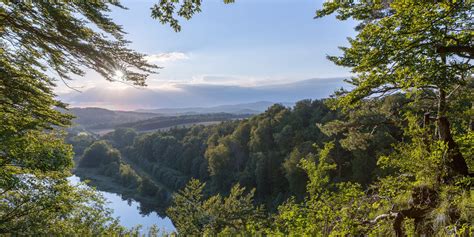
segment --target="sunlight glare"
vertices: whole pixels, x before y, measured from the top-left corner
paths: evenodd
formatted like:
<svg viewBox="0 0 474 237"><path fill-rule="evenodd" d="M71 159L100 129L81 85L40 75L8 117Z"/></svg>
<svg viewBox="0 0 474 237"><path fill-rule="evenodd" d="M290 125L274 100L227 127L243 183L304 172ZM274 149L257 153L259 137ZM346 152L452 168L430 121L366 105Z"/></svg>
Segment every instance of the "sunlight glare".
<svg viewBox="0 0 474 237"><path fill-rule="evenodd" d="M124 73L120 70L116 70L115 72L114 79L116 80L123 79L124 75Z"/></svg>

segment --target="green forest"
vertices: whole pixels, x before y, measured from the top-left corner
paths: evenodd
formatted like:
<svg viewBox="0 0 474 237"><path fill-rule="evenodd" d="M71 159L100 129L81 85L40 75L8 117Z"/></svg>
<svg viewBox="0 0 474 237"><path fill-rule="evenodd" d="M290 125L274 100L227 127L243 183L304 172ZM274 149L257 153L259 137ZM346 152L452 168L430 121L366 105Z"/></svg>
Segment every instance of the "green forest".
<svg viewBox="0 0 474 237"><path fill-rule="evenodd" d="M107 80L114 81L117 68L122 70L126 81L136 86L145 86L148 75L163 69L146 61L143 55L128 48L123 29L107 16L111 5L126 8L115 1L72 1L63 3L47 1L8 1L0 5L0 215L0 235L22 235L137 236L141 235L218 236L238 235L259 236L474 236L474 80L473 76L474 42L474 3L470 1L434 1L392 0L388 1L326 1L321 9L316 9L315 20L332 15L341 20L357 20L356 35L348 40L348 46L340 47L341 55L327 58L338 66L349 68L354 76L345 80L350 89L336 89L330 98L298 101L293 107L275 104L262 113L250 117L246 115L210 114L206 117L226 117L220 124L201 125L151 132L139 131L159 123L174 125L177 119L195 120L197 115L144 120L121 125L112 132L99 136L80 130L69 129L73 116L66 112L68 106L57 99L53 91L57 83L74 79L72 75L84 75L84 68L96 71ZM171 218L178 233L161 233L155 227L144 232L123 227L105 206L105 200L95 189L69 183L66 178L73 172L86 179L95 175L108 177L127 194L141 202L144 214L153 211ZM181 18L188 20L201 11L201 1L175 1L161 0L151 7L151 17L179 32Z"/></svg>

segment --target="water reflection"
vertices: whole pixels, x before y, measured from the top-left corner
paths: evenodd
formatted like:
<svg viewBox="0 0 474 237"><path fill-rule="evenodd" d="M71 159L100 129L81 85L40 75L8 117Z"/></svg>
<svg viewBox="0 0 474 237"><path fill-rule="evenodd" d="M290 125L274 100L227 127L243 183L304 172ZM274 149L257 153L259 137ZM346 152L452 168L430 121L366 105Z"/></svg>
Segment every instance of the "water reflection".
<svg viewBox="0 0 474 237"><path fill-rule="evenodd" d="M103 191L99 191L106 199L108 202L107 207L113 210L112 216L120 218L120 224L128 228L134 227L138 225L142 225L142 229L146 229L152 226L152 225L156 225L159 229L167 232L176 231L170 219L165 216L161 217L155 212L144 211L149 213L147 214L143 213L142 209L150 209L148 208L141 208L139 203L131 199L123 200L121 196L117 194ZM68 178L71 183L76 184L80 182L80 178L74 175Z"/></svg>

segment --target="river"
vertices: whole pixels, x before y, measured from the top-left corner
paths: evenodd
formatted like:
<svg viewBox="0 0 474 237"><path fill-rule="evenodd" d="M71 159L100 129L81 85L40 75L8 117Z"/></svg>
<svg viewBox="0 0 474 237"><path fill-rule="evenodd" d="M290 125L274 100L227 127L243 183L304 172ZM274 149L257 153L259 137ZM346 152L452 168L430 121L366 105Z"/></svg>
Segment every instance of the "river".
<svg viewBox="0 0 474 237"><path fill-rule="evenodd" d="M162 218L158 216L156 212L153 212L148 215L144 215L140 214L139 207L139 202L123 200L120 195L113 193L98 190L104 196L108 203L107 207L113 210L112 216L120 219L120 224L127 228L131 228L141 224L142 230L146 230L153 225L156 225L161 231L170 232L175 231L175 228L172 223L170 219L166 217ZM73 184L77 184L80 182L80 178L74 175L67 179Z"/></svg>

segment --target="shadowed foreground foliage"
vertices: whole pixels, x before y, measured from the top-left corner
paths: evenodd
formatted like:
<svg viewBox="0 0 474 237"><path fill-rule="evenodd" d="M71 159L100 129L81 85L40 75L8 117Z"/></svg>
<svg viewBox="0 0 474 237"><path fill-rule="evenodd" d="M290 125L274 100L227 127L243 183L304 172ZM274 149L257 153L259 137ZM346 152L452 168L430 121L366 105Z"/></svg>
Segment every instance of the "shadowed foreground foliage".
<svg viewBox="0 0 474 237"><path fill-rule="evenodd" d="M122 234L128 233L110 215L110 210L104 209L104 200L92 190L71 186L66 178L71 175L73 151L71 146L64 143L64 134L59 130L70 124L71 116L60 112L59 108L65 108L65 105L56 99L53 89L58 81L66 83L74 75L83 76L86 67L99 73L108 80L119 80L145 86L146 75L158 68L145 62L144 56L127 48L128 43L123 37L124 31L107 16L111 5L122 7L117 3L78 1L61 2L47 1L5 1L0 4L0 208L0 235L83 235L88 236ZM115 77L117 69L123 71L124 76L120 79Z"/></svg>

